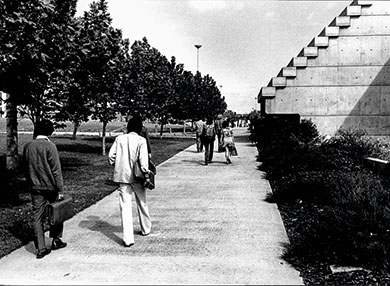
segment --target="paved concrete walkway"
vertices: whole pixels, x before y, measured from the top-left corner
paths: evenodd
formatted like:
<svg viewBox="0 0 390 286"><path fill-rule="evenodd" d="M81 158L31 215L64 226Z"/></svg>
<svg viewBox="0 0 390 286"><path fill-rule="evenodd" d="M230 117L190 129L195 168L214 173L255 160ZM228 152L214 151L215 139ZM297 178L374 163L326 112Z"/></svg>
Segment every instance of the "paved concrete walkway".
<svg viewBox="0 0 390 286"><path fill-rule="evenodd" d="M134 247L123 248L121 237L121 226L117 191L77 215L65 223L64 241L68 242L68 247L53 252L41 260L35 259L35 251L32 242L0 260L0 284L192 284L283 284L303 284L297 271L280 258L283 250L282 246L288 239L277 206L263 201L270 188L269 184L257 169L255 146L247 142L237 143L239 157L233 157L233 164L225 165L224 153L214 153L214 163L204 166L203 154L196 153L195 144L157 167L157 188L149 192L148 199L155 234L147 237L136 235ZM139 231L138 216L134 212L135 232ZM235 129L236 136L243 135L247 136L245 129Z"/></svg>

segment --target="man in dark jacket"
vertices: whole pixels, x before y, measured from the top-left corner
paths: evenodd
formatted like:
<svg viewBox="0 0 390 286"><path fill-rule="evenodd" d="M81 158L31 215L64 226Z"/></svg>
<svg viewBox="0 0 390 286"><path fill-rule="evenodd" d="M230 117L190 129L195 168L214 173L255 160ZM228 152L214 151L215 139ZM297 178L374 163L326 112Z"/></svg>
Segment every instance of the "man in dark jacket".
<svg viewBox="0 0 390 286"><path fill-rule="evenodd" d="M64 248L67 244L61 240L63 228L63 224L56 225L50 227L50 235L53 239L51 249L46 248L44 230L45 212L45 208L49 203L61 198L63 190L63 180L58 152L54 143L50 141L48 137L54 132L53 124L48 120L43 120L37 123L34 132L35 139L24 146L23 155L24 168L26 177L31 190L32 204L34 220L35 245L38 249L37 258L42 258L53 250Z"/></svg>

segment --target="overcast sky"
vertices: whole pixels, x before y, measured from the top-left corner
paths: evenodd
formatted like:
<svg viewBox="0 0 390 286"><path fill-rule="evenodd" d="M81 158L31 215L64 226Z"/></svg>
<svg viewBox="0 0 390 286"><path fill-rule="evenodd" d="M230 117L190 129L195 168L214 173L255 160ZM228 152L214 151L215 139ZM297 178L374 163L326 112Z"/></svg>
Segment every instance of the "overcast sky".
<svg viewBox="0 0 390 286"><path fill-rule="evenodd" d="M128 38L131 44L135 41L146 37L152 47L156 48L168 58L175 56L178 63L183 63L186 70L197 72L197 54L195 44L203 45L199 51L199 71L204 75L209 74L217 83L230 109L238 113L247 113L258 107L256 99L261 87L267 85L270 79L274 76L316 36L352 1L336 0L327 1L321 0L305 0L301 1L291 0L282 1L270 0L108 0L109 11L113 20L113 26L122 30L124 38ZM78 15L82 15L83 11L88 10L92 0L78 0Z"/></svg>

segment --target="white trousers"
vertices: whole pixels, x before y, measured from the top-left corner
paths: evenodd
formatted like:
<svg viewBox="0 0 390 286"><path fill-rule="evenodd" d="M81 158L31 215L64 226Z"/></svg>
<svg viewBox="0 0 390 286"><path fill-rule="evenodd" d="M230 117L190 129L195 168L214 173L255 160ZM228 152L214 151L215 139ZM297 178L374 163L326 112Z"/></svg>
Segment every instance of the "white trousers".
<svg viewBox="0 0 390 286"><path fill-rule="evenodd" d="M132 184L120 184L119 189L120 194L119 199L123 232L123 240L126 245L134 243L133 217L132 210L132 194L134 191L137 206L137 210L142 234L145 235L149 234L151 230L151 225L152 225L146 200L146 190L142 185L138 183Z"/></svg>

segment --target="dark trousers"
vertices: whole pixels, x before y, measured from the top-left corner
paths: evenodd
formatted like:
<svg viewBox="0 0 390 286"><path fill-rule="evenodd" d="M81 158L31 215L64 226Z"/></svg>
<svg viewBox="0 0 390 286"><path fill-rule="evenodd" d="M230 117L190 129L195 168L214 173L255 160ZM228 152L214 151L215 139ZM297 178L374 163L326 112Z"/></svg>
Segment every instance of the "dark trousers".
<svg viewBox="0 0 390 286"><path fill-rule="evenodd" d="M34 241L35 245L38 250L42 250L46 248L44 230L44 223L46 219L45 208L50 202L54 202L57 196L57 193L53 191L52 193L46 192L38 192L34 191L31 195L32 199L32 204L34 223L33 222L35 238ZM54 226L50 226L50 232L49 236L52 238L58 238L62 237L63 227L63 223Z"/></svg>
<svg viewBox="0 0 390 286"><path fill-rule="evenodd" d="M205 162L206 164L212 161L213 157L214 147L214 141L215 139L204 138L203 141L205 149Z"/></svg>

